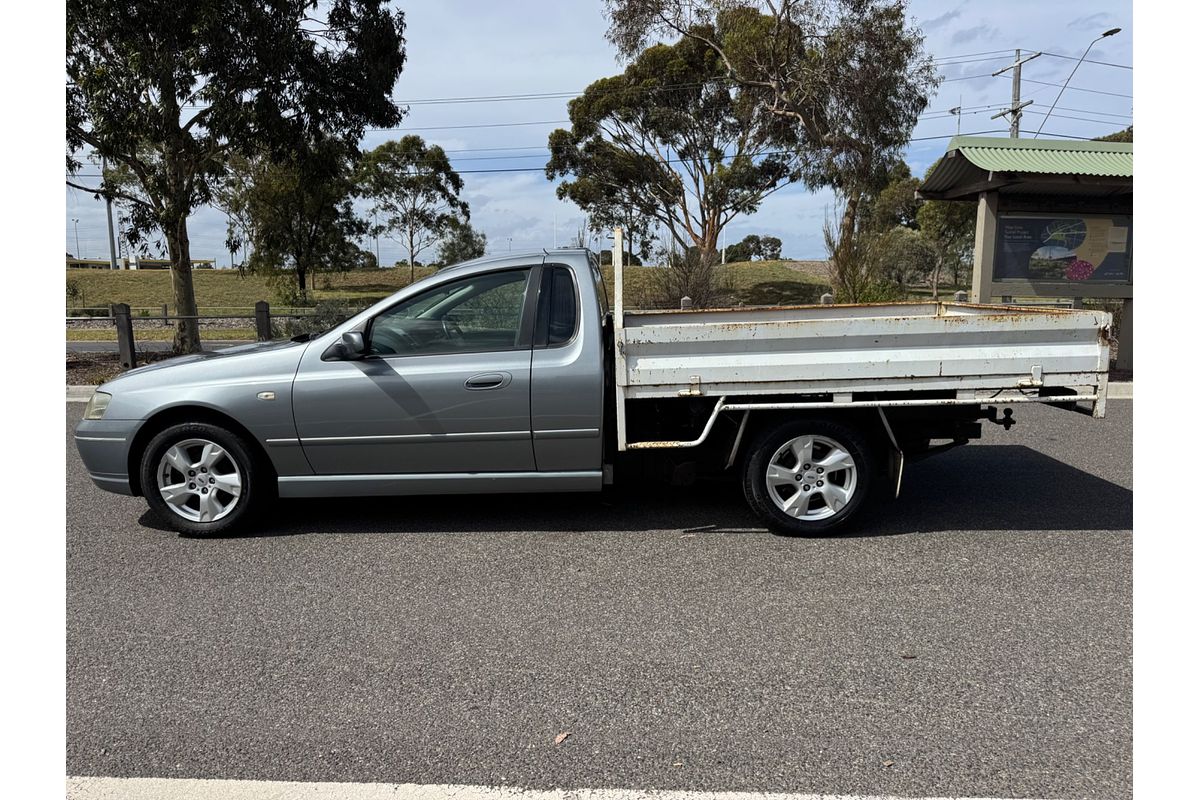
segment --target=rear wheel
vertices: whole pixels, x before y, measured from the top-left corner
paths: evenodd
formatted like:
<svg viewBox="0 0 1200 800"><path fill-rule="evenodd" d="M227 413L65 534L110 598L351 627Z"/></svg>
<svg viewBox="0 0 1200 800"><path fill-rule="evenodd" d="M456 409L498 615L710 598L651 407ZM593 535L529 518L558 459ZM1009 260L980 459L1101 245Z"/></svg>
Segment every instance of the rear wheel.
<svg viewBox="0 0 1200 800"><path fill-rule="evenodd" d="M184 423L167 428L152 439L144 452L141 467L141 484L148 503L158 516L175 530L192 535L215 535L229 532L245 522L257 509L259 502L259 473L249 447L240 437L221 427L206 423Z"/></svg>
<svg viewBox="0 0 1200 800"><path fill-rule="evenodd" d="M791 535L820 534L842 527L857 513L870 490L874 463L870 448L859 432L847 426L826 420L797 420L779 425L761 434L751 446L743 467L743 489L750 507L775 531Z"/></svg>

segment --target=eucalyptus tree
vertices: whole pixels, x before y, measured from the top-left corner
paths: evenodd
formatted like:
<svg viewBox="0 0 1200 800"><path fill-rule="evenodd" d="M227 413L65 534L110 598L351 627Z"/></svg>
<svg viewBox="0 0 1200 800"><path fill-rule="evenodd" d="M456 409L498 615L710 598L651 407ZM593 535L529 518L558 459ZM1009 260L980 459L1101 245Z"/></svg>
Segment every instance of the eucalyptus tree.
<svg viewBox="0 0 1200 800"><path fill-rule="evenodd" d="M761 112L788 122L794 135L780 144L797 148L804 161L803 177L810 187L833 187L843 199L840 229L833 238L848 245L854 237L858 208L863 196L886 184L886 170L900 155L938 82L934 63L924 50L922 32L909 23L905 0L605 0L611 25L607 35L625 58L634 58L655 39L682 37L703 43L718 55L728 79L739 88L739 97Z"/></svg>
<svg viewBox="0 0 1200 800"><path fill-rule="evenodd" d="M446 266L482 257L486 253L487 239L486 234L473 228L470 223L457 220L453 220L449 224L445 235L440 244L438 252L438 259L442 265Z"/></svg>
<svg viewBox="0 0 1200 800"><path fill-rule="evenodd" d="M464 183L439 145L429 145L418 135L407 135L399 140L388 141L365 153L359 168L359 190L371 204L370 213L381 220L374 231L389 236L405 247L410 267L410 281L415 279L416 256L443 238L455 221L469 221L469 205L461 196Z"/></svg>
<svg viewBox="0 0 1200 800"><path fill-rule="evenodd" d="M286 296L307 301L311 275L320 272L344 271L360 264L364 255L355 241L367 233L367 224L354 213L353 200L355 189L354 172L358 147L341 139L320 138L272 159L264 154L239 155L230 162L229 176L218 192L222 207L230 214L226 245L233 251L249 244L250 255L244 267L250 271L270 276Z"/></svg>
<svg viewBox="0 0 1200 800"><path fill-rule="evenodd" d="M195 316L188 217L196 208L211 201L231 151L265 151L272 158L288 152L318 133L358 141L367 126L394 126L403 116L390 95L405 62L404 16L383 0L190 0L67 0L66 35L67 165L70 185L120 202L132 240L141 241L160 232L169 253L176 312L182 317ZM179 353L199 350L199 330L194 318L178 322L173 345ZM79 175L87 152L114 167L97 185L88 185Z"/></svg>
<svg viewBox="0 0 1200 800"><path fill-rule="evenodd" d="M796 156L773 145L785 134L786 121L766 115L731 90L718 52L699 38L684 38L674 45L654 45L638 55L622 74L596 81L569 103L570 129L556 129L549 137L550 158L545 169L548 180L563 179L557 188L558 197L571 200L597 219L621 220L633 213L660 223L680 251L694 246L703 258L712 258L725 225L740 214L753 213L765 197L794 178L800 165Z"/></svg>

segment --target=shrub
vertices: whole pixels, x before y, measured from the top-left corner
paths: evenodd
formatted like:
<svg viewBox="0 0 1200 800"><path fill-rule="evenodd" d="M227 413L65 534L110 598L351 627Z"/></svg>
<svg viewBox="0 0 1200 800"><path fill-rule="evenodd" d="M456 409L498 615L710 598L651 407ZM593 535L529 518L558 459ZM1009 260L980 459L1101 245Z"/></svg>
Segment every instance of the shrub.
<svg viewBox="0 0 1200 800"><path fill-rule="evenodd" d="M288 338L311 333L320 333L341 323L358 312L359 308L344 301L334 300L323 300L317 302L313 308L312 314L297 318L287 318L282 325L282 334Z"/></svg>

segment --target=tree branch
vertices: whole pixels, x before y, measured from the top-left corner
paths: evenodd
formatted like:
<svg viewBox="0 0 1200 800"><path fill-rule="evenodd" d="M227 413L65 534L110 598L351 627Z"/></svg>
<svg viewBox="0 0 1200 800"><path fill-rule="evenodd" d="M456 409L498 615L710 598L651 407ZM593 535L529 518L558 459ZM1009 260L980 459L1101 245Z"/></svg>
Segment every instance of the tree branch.
<svg viewBox="0 0 1200 800"><path fill-rule="evenodd" d="M67 186L94 194L98 194L112 198L116 198L146 207L152 211L156 210L154 206L142 199L122 192L111 190L106 190L102 187L96 188L84 186L67 180L65 182Z"/></svg>

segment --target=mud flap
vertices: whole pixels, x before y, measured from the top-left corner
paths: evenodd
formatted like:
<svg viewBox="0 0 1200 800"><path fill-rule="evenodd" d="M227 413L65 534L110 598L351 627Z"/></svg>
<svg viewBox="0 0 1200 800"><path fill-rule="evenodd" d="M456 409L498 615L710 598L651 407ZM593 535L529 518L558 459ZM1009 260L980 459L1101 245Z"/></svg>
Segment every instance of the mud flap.
<svg viewBox="0 0 1200 800"><path fill-rule="evenodd" d="M889 452L889 467L888 471L890 484L894 486L894 499L898 498L900 493L904 462L904 455L902 451L893 448Z"/></svg>
<svg viewBox="0 0 1200 800"><path fill-rule="evenodd" d="M904 465L904 456L884 411L882 407L876 407L891 446L889 453L888 473L890 482L894 487L893 500L899 497Z"/></svg>

